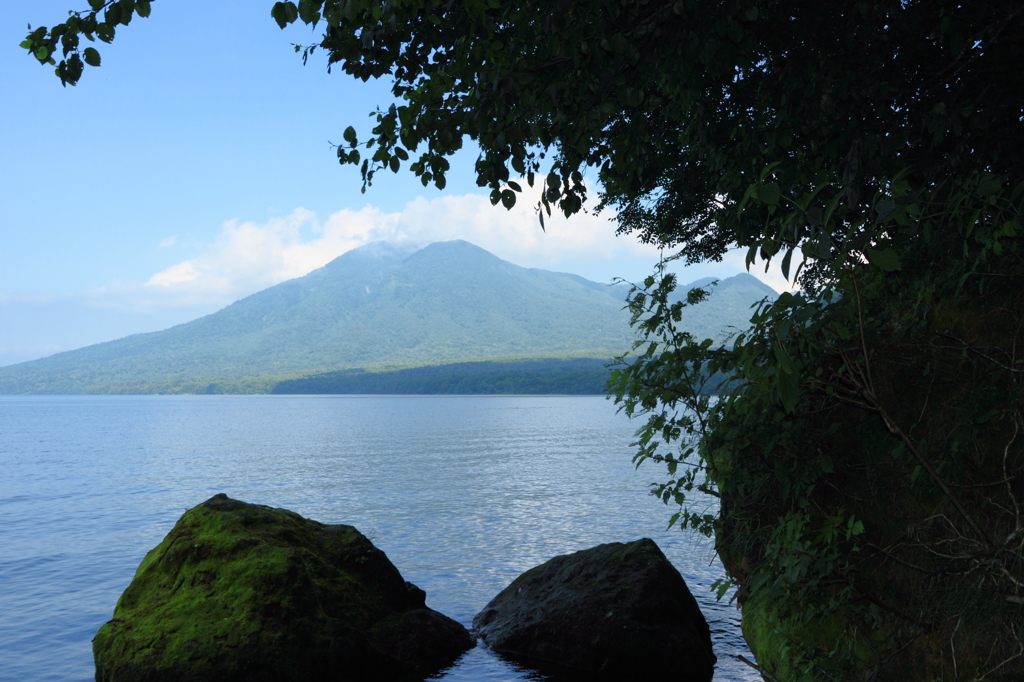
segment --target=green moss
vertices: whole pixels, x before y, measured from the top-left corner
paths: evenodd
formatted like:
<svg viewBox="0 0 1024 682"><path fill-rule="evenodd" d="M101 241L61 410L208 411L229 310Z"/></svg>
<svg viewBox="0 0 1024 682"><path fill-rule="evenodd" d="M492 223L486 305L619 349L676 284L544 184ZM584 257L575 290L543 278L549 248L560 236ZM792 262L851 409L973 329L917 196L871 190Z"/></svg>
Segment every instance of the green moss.
<svg viewBox="0 0 1024 682"><path fill-rule="evenodd" d="M845 613L820 614L806 620L800 607L782 608L765 600L753 599L743 605L741 626L744 636L759 665L782 682L795 682L817 679L807 670L806 661L812 658L818 661L827 660L813 654L829 653L838 646L848 647L853 656L844 657L843 679L862 679L866 671L877 666L876 647L884 638L878 633L867 636L850 621ZM856 669L848 667L852 661Z"/></svg>
<svg viewBox="0 0 1024 682"><path fill-rule="evenodd" d="M313 679L344 668L356 679L406 672L402 664L369 643L366 635L376 623L403 611L423 608L422 591L412 591L385 555L352 526L327 526L285 510L247 504L219 495L185 513L164 540L146 556L116 606L113 619L101 627L94 640L97 680L197 680L230 679L261 680Z"/></svg>

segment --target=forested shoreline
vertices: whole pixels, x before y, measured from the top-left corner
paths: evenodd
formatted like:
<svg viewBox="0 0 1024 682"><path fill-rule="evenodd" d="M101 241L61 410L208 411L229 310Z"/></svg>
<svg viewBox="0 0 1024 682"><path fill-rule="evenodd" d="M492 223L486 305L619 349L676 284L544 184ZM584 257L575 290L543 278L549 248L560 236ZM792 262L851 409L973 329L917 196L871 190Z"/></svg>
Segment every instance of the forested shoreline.
<svg viewBox="0 0 1024 682"><path fill-rule="evenodd" d="M466 362L382 372L351 370L325 373L280 382L269 392L273 394L463 395L605 395L617 362L612 359L579 358L575 359L548 359L502 362ZM705 394L718 394L730 390L735 386L723 375L715 375L705 384Z"/></svg>
<svg viewBox="0 0 1024 682"><path fill-rule="evenodd" d="M537 394L602 395L611 375L607 366L613 360L587 359L556 359L513 362L474 362L422 367L385 372L368 372L361 369L324 373L298 379L281 381L270 392L274 394L399 394L422 395L463 394Z"/></svg>

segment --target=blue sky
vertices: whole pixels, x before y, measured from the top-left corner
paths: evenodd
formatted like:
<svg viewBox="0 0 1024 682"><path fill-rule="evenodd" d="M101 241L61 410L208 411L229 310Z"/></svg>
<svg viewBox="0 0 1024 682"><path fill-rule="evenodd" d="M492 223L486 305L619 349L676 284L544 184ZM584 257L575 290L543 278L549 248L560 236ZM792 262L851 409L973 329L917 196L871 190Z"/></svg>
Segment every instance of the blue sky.
<svg viewBox="0 0 1024 682"><path fill-rule="evenodd" d="M511 212L490 205L471 171L476 152L471 147L455 159L445 192L423 187L410 172L383 175L362 195L357 168L338 166L330 145L349 124L367 133L370 112L391 102L388 82L359 82L338 71L328 74L321 54L304 67L291 46L317 40L307 26L280 30L270 16L272 2L172 0L154 2L152 17L121 28L113 45L100 45L102 67L88 68L79 87L62 88L49 67L40 67L18 47L28 27L58 23L70 9L84 9L86 0L6 1L0 40L0 366L188 321L264 288L319 267L345 251L378 238L422 243L463 237L518 265L571 272L599 281L643 279L657 260L656 250L616 236L609 216L586 215L551 223L543 234L527 200ZM739 254L722 264L690 269L681 275L684 281L706 276L727 276L743 270ZM777 289L782 283L756 273Z"/></svg>

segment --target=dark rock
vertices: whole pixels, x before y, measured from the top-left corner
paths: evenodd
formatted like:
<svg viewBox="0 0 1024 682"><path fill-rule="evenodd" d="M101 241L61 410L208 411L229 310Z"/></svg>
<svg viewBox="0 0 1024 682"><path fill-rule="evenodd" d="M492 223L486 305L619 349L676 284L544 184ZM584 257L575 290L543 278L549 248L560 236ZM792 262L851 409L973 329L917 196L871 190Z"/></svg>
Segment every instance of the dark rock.
<svg viewBox="0 0 1024 682"><path fill-rule="evenodd" d="M462 625L424 606L425 592L404 580L386 556L352 526L320 524L289 511L244 503L219 494L185 513L161 544L148 553L116 606L113 619L101 627L93 641L97 681L235 681L240 682L421 679L449 665L475 642Z"/></svg>
<svg viewBox="0 0 1024 682"><path fill-rule="evenodd" d="M712 678L714 662L709 627L681 576L651 539L642 539L627 544L609 543L569 555L559 556L522 574L483 609L472 622L477 635L498 653L534 667L585 672L607 678L638 679L653 675L671 681L706 682Z"/></svg>

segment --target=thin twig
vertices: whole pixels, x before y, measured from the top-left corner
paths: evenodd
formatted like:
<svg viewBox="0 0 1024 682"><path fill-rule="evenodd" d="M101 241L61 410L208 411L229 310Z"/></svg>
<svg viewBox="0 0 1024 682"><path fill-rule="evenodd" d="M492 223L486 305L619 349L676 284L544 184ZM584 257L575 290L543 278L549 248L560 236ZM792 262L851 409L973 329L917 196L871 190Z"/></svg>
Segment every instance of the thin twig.
<svg viewBox="0 0 1024 682"><path fill-rule="evenodd" d="M866 546L876 550L886 557L902 565L925 574L935 575L937 572L920 567L905 561L897 557L879 546L872 543L865 543Z"/></svg>
<svg viewBox="0 0 1024 682"><path fill-rule="evenodd" d="M854 287L857 310L859 329L859 334L864 361L868 382L868 387L873 398L876 394L869 363L869 358L864 331L864 323L863 319L861 298L859 292L859 288L855 274L851 271L851 277Z"/></svg>
<svg viewBox="0 0 1024 682"><path fill-rule="evenodd" d="M975 348L963 340L953 336L945 334L937 334L940 336L957 342L962 345L965 349L991 362L1002 369L1014 373L1024 374L1024 370L1011 367L1003 364L997 360Z"/></svg>
<svg viewBox="0 0 1024 682"><path fill-rule="evenodd" d="M1013 418L1014 430L1013 435L1004 450L1002 465L1004 477L1007 481L1006 488L1014 508L1015 522L1015 530L1011 537L1022 530L1020 506L1013 492L1007 467L1008 450L1016 438L1019 430L1019 425L1017 420Z"/></svg>
<svg viewBox="0 0 1024 682"><path fill-rule="evenodd" d="M978 681L983 680L989 675L997 671L1011 661L1024 655L1024 644L1021 644L1017 652L1003 661L998 665L977 677ZM1020 638L1018 634L1018 642Z"/></svg>
<svg viewBox="0 0 1024 682"><path fill-rule="evenodd" d="M737 659L756 670L769 682L781 682L779 679L760 666L741 655L737 655Z"/></svg>

